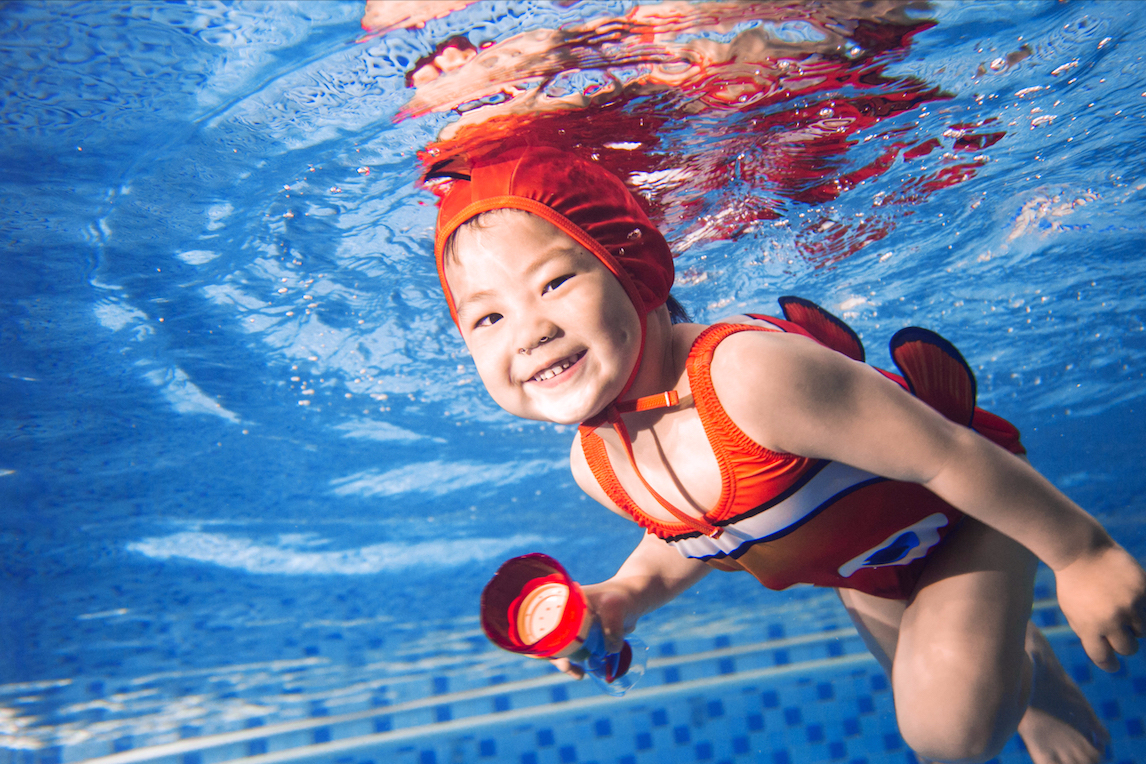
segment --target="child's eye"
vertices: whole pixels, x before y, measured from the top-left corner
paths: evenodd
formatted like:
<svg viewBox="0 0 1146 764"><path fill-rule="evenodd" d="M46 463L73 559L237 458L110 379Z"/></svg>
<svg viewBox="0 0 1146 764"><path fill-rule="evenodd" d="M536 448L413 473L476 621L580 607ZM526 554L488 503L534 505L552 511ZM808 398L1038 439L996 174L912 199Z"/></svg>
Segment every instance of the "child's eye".
<svg viewBox="0 0 1146 764"><path fill-rule="evenodd" d="M492 313L481 318L475 323L475 327L490 326L502 319L502 314Z"/></svg>
<svg viewBox="0 0 1146 764"><path fill-rule="evenodd" d="M545 286L543 293L551 291L560 286L572 277L572 274L566 274L550 281Z"/></svg>

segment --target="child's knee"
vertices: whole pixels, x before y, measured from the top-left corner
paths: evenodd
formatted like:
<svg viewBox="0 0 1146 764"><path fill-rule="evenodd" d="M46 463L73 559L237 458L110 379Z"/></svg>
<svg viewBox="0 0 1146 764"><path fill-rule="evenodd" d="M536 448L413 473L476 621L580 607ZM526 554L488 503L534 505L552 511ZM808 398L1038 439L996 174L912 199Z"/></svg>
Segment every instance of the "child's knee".
<svg viewBox="0 0 1146 764"><path fill-rule="evenodd" d="M943 762L986 762L997 755L1011 735L1001 736L997 735L992 725L967 724L962 720L954 720L949 715L943 714L931 717L914 713L906 717L899 713L900 732L908 746L917 754L928 759Z"/></svg>
<svg viewBox="0 0 1146 764"><path fill-rule="evenodd" d="M895 701L898 725L905 742L919 755L942 762L983 762L995 757L1015 732L1024 710L1024 698L1005 682L991 687L965 687L960 689L954 684L945 682L944 686L897 688Z"/></svg>

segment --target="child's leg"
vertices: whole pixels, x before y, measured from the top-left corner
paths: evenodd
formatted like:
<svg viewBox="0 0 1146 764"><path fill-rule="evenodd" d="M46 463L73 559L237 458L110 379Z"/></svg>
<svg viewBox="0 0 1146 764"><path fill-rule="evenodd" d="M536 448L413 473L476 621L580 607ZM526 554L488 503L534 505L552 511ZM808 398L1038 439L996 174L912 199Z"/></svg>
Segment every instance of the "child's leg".
<svg viewBox="0 0 1146 764"><path fill-rule="evenodd" d="M890 672L900 729L906 741L921 755L942 761L983 761L994 756L1018 728L1035 762L1097 762L1105 743L1097 739L1098 748L1087 740L1105 734L1082 695L1062 671L1042 636L1028 623L1033 593L1035 560L1029 552L1014 541L967 517L944 545L933 555L912 599L907 604L842 590L840 596L872 652ZM1039 668L1032 695L1032 655Z"/></svg>

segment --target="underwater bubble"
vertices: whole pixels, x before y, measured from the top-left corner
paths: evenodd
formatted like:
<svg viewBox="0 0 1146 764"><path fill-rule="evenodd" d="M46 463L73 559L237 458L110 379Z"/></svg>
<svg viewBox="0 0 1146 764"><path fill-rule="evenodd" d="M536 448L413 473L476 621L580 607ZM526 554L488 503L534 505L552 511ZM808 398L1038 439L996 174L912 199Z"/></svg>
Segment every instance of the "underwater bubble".
<svg viewBox="0 0 1146 764"><path fill-rule="evenodd" d="M627 234L627 238L631 241L639 239L642 237L642 233L640 229L634 229Z"/></svg>

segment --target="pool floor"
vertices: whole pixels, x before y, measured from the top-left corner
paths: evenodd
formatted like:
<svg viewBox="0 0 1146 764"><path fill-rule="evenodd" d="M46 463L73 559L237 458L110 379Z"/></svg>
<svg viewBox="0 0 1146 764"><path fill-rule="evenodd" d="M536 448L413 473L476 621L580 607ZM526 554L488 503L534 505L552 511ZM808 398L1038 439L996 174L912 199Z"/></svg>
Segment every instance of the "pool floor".
<svg viewBox="0 0 1146 764"><path fill-rule="evenodd" d="M425 679L420 697L343 714L315 707L310 718L269 724L223 734L195 736L147 748L101 751L75 747L4 753L4 764L53 764L90 759L105 764L144 762L187 764L299 762L330 764L455 764L461 762L511 762L515 764L616 764L761 762L767 764L916 762L897 730L889 681L851 628L832 628L827 631L737 645L717 636L711 649L675 655L671 643L653 647L647 674L626 697L618 699L599 694L592 685L553 672L511 681L497 675L483 685L451 687L445 679ZM1106 760L1124 764L1146 761L1146 666L1139 656L1125 661L1120 672L1108 675L1092 665L1051 599L1037 601L1033 620L1042 626L1067 670L1083 689L1112 735ZM1012 764L1031 761L1017 735L994 762Z"/></svg>

